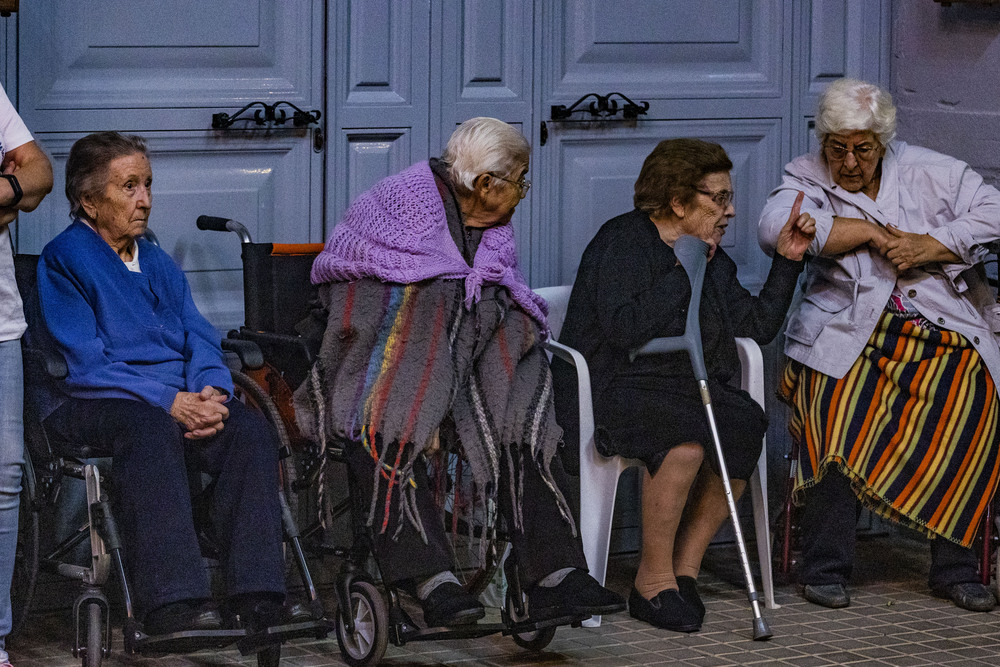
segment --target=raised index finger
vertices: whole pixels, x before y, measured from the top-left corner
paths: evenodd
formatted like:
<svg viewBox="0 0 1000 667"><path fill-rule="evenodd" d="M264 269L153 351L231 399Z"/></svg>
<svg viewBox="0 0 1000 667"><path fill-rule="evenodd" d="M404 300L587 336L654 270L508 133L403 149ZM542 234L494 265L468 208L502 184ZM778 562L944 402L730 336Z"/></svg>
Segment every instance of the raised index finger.
<svg viewBox="0 0 1000 667"><path fill-rule="evenodd" d="M797 219L800 214L801 205L804 199L804 191L798 191L798 194L793 204L791 211L790 218L793 219Z"/></svg>

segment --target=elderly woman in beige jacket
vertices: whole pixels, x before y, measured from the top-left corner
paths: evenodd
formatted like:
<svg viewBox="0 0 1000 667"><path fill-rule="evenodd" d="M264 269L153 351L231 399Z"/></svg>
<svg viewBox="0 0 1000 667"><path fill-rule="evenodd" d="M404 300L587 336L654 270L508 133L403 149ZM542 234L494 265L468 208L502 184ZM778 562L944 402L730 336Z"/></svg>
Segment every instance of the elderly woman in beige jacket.
<svg viewBox="0 0 1000 667"><path fill-rule="evenodd" d="M966 609L988 612L996 603L990 590L978 583L977 560L970 546L1000 475L997 438L998 402L994 378L1000 376L999 311L980 266L987 243L1000 237L1000 194L962 161L895 140L895 109L888 93L871 84L845 78L831 84L820 100L815 129L822 147L787 164L782 184L770 195L760 220L759 241L770 252L797 194L806 193L801 210L815 217L817 230L806 275L804 298L788 320L785 351L789 358L780 390L792 407L790 430L801 446L794 499L803 506L803 552L799 580L807 600L833 608L850 604L846 587L853 565L855 524L862 504L883 516L919 530L931 539L930 590Z"/></svg>

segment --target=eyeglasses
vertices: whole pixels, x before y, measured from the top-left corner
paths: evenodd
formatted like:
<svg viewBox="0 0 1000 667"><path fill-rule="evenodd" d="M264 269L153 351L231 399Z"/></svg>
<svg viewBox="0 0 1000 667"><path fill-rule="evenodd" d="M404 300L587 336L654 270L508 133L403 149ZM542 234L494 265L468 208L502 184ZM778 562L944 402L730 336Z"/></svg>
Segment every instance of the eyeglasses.
<svg viewBox="0 0 1000 667"><path fill-rule="evenodd" d="M695 188L697 192L705 195L711 198L716 205L723 209L727 209L732 202L734 197L734 192L729 190L721 190L716 192Z"/></svg>
<svg viewBox="0 0 1000 667"><path fill-rule="evenodd" d="M824 145L828 158L834 160L840 161L846 158L847 154L852 153L857 161L869 161L876 157L878 150L877 146L869 144L863 144L854 146L850 151L846 145L835 142L827 141Z"/></svg>
<svg viewBox="0 0 1000 667"><path fill-rule="evenodd" d="M528 191L531 187L531 181L527 179L523 179L516 181L509 179L492 172L486 172L495 178L512 184L518 187L520 191L520 198L522 199L526 197Z"/></svg>

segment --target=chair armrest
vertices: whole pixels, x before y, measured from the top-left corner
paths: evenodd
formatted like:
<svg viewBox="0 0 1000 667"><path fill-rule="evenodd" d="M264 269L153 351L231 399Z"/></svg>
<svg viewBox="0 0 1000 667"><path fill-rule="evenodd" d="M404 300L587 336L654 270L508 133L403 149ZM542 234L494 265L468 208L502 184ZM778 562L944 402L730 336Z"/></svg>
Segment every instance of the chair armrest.
<svg viewBox="0 0 1000 667"><path fill-rule="evenodd" d="M579 448L581 457L586 455L585 449L589 444L594 442L594 424L592 394L589 367L584 357L579 351L551 339L544 344L550 352L574 367L577 377L579 434L580 438Z"/></svg>
<svg viewBox="0 0 1000 667"><path fill-rule="evenodd" d="M59 353L55 351L23 346L22 351L25 365L36 369L45 373L49 378L57 380L65 379L68 375L68 367L64 358Z"/></svg>
<svg viewBox="0 0 1000 667"><path fill-rule="evenodd" d="M741 365L741 388L748 392L754 400L760 404L763 409L765 405L763 359L761 349L756 342L749 338L735 338Z"/></svg>
<svg viewBox="0 0 1000 667"><path fill-rule="evenodd" d="M264 364L263 354L260 348L256 343L247 340L230 338L224 338L221 342L221 346L224 351L235 353L239 359L242 367L254 370L261 368Z"/></svg>

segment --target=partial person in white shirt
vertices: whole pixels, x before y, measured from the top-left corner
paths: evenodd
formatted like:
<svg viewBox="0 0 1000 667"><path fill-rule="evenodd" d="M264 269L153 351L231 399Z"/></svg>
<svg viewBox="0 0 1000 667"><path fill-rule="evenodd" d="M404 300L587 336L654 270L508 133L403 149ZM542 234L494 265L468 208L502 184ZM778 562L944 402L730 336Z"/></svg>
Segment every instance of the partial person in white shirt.
<svg viewBox="0 0 1000 667"><path fill-rule="evenodd" d="M26 327L15 277L9 224L15 220L19 211L32 211L51 190L53 182L51 165L46 155L35 142L4 91L0 87L0 667L8 667L10 663L5 648L5 640L12 627L12 614L9 594L15 557L23 450L22 396L23 386L20 338Z"/></svg>

